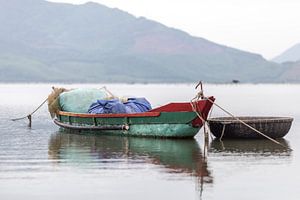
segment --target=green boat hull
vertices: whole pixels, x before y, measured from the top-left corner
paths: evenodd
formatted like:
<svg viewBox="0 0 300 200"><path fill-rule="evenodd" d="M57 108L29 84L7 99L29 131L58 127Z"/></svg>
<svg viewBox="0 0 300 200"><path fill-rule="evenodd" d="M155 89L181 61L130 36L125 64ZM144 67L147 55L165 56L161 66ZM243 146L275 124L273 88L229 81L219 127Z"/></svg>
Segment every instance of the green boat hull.
<svg viewBox="0 0 300 200"><path fill-rule="evenodd" d="M178 138L191 138L193 137L199 132L200 128L195 128L193 127L189 124L138 124L136 125L130 125L130 126L129 130L92 130L76 129L62 128L60 129L64 132L70 133L89 134L106 135L131 136L152 137L164 137L169 138L173 137Z"/></svg>

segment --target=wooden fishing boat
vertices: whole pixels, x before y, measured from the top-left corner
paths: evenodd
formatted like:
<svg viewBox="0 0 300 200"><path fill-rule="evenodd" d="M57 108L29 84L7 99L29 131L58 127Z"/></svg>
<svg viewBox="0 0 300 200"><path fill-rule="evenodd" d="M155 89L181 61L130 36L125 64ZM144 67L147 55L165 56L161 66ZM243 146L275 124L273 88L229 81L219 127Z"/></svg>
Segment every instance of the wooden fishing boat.
<svg viewBox="0 0 300 200"><path fill-rule="evenodd" d="M214 97L209 97L209 100L206 98L195 101L193 103L189 102L181 103L171 103L151 110L147 112L128 114L89 114L75 113L59 111L57 117L53 122L65 130L69 132L102 134L119 135L141 136L162 137L183 138L194 137L202 126L203 124L203 120L206 120L209 112L212 106L212 102L215 100Z"/></svg>
<svg viewBox="0 0 300 200"><path fill-rule="evenodd" d="M272 138L281 138L285 136L288 132L292 124L293 118L287 117L237 117L240 121L236 120L235 118L229 117L221 117L217 118L213 118L208 120L209 126L212 133L215 137L220 138L243 138L252 139L265 138L265 137L241 123L241 121L245 122L245 123L269 137Z"/></svg>

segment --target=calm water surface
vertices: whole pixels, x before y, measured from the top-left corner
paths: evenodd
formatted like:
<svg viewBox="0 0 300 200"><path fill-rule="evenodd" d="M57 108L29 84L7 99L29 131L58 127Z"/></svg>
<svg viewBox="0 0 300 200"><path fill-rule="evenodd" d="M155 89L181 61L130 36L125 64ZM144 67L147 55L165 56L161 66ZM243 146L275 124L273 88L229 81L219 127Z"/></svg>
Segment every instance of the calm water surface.
<svg viewBox="0 0 300 200"><path fill-rule="evenodd" d="M271 142L264 140L243 141L239 140L210 140L208 150L204 149L203 130L192 140L178 140L139 138L86 135L76 135L60 133L57 127L53 124L45 106L33 116L33 127L28 129L26 120L13 122L8 119L23 116L34 110L46 97L51 91L51 85L45 84L30 84L26 85L12 84L1 84L0 89L0 199L97 199L171 199L175 200L184 199L252 199L300 199L299 187L300 183L300 106L300 85L205 85L206 95L215 95L218 103L237 115L289 116L294 117L293 125L288 135L279 141L293 149L292 153ZM126 96L146 96L154 107L172 101L178 102L190 100L195 94L194 85L106 85L115 95ZM57 85L69 88L84 87L100 87L104 85ZM212 116L224 116L223 112L214 107Z"/></svg>

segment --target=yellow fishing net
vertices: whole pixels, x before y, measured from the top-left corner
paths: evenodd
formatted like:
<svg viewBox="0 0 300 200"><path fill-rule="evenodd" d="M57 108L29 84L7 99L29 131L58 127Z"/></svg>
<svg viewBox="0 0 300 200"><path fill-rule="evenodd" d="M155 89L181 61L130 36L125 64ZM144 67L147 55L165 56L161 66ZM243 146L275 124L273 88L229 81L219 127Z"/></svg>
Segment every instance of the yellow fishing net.
<svg viewBox="0 0 300 200"><path fill-rule="evenodd" d="M59 95L64 92L68 91L70 91L64 88L60 88L52 87L53 91L52 92L48 97L48 109L51 116L53 118L59 113L57 112L61 110L59 102Z"/></svg>

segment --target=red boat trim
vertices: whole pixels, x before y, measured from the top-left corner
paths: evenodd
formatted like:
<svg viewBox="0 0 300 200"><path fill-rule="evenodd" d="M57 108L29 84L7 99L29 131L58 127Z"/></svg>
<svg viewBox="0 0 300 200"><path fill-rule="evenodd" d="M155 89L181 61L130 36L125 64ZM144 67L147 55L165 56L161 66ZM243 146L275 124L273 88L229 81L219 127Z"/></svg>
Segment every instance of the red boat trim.
<svg viewBox="0 0 300 200"><path fill-rule="evenodd" d="M154 109L148 112L193 112L193 110L191 106L190 102L185 102L181 103L170 103ZM201 99L199 100L198 100L196 104L197 104L200 110L204 108L207 103L212 104L206 99ZM214 97L210 96L209 99L213 101L215 100Z"/></svg>
<svg viewBox="0 0 300 200"><path fill-rule="evenodd" d="M141 113L134 113L128 114L129 113L112 114L94 114L82 113L78 113L59 111L58 115L65 116L73 117L90 118L112 118L133 117L156 117L160 116L161 112L194 112L190 103L191 102L186 102L182 103L170 103L166 105L153 109L147 112ZM202 99L196 102L198 111L199 111L204 115L202 116L205 120L212 105L211 104L207 99ZM202 123L199 118L196 118L196 120L194 120L193 125L194 125L198 124L199 127ZM210 100L215 101L214 97L210 96L212 97L208 97Z"/></svg>
<svg viewBox="0 0 300 200"><path fill-rule="evenodd" d="M156 117L160 116L160 112L151 112L137 113L127 114L129 113L115 114L92 114L80 113L76 113L60 111L59 112L58 114L64 116L78 117L87 118L113 118L130 117Z"/></svg>

